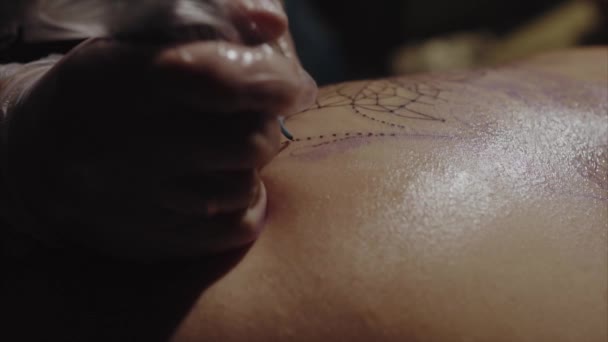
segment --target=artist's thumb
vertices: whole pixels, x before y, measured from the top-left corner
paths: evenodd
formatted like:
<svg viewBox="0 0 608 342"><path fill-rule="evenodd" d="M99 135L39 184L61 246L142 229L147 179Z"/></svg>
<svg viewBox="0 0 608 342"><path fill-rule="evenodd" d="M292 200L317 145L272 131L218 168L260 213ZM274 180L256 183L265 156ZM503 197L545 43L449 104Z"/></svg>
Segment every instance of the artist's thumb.
<svg viewBox="0 0 608 342"><path fill-rule="evenodd" d="M237 0L229 2L228 9L230 18L242 37L245 44L250 45L255 45L277 40L288 31L288 19L283 7L278 0Z"/></svg>

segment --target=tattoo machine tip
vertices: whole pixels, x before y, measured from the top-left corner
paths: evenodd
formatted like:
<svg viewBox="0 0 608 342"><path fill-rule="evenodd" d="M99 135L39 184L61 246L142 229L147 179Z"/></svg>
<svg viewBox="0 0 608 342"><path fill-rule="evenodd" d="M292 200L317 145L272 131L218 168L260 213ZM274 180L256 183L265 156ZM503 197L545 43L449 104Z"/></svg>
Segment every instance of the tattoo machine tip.
<svg viewBox="0 0 608 342"><path fill-rule="evenodd" d="M294 137L292 133L286 128L285 124L285 120L284 117L279 117L279 120L281 132L285 137L286 138L291 141L294 141Z"/></svg>

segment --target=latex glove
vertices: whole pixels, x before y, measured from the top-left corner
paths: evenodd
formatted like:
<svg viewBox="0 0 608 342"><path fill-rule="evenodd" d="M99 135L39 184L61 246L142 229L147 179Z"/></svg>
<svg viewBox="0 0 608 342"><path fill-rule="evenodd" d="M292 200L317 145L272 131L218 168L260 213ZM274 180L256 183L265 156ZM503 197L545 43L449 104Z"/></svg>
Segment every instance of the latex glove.
<svg viewBox="0 0 608 342"><path fill-rule="evenodd" d="M15 226L47 242L90 248L112 255L140 258L157 258L200 255L224 251L251 243L258 235L265 219L266 194L258 173L277 153L280 138L277 117L308 106L316 95L316 86L297 60L288 34L286 16L262 1L238 1L231 17L240 34L235 42L211 41L165 46L134 44L108 39L92 39L78 47L51 68L28 69L28 76L18 72L0 89L8 118L3 124L4 152L4 179L9 189L12 207L9 211Z"/></svg>

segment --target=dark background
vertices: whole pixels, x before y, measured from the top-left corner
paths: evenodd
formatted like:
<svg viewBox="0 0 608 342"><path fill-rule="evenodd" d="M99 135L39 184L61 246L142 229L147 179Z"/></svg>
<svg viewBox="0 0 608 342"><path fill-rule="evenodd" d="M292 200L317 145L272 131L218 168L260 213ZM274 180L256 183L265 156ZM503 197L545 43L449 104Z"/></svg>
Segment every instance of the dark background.
<svg viewBox="0 0 608 342"><path fill-rule="evenodd" d="M426 40L456 32L483 32L488 33L498 40L524 25L529 24L558 7L574 0L372 0L286 0L294 38L305 67L310 71L320 84L363 78L387 76L393 73L390 67L390 58L399 47L420 44ZM608 35L606 28L607 0L589 1L599 13L603 12L605 18L596 23L592 31L580 37L576 44L606 44Z"/></svg>

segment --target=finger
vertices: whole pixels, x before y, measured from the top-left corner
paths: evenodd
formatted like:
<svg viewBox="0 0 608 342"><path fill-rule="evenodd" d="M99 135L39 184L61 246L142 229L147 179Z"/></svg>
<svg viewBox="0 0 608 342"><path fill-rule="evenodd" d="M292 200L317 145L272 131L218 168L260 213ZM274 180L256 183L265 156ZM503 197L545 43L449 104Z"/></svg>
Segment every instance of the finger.
<svg viewBox="0 0 608 342"><path fill-rule="evenodd" d="M283 7L278 0L235 0L230 1L225 1L225 5L228 9L228 14L234 25L238 28L243 39L246 44L255 45L264 43L275 40L285 34L288 28L288 19L284 11Z"/></svg>
<svg viewBox="0 0 608 342"><path fill-rule="evenodd" d="M124 257L164 259L168 258L202 256L242 247L254 241L258 236L264 225L267 201L265 188L261 182L258 191L247 209L227 214L220 214L212 217L176 215L160 208L156 209L148 206L121 206L115 202L108 212L108 207L101 207L71 224L65 225L65 232L74 242L86 247L98 250L102 253Z"/></svg>
<svg viewBox="0 0 608 342"><path fill-rule="evenodd" d="M277 0L238 0L227 2L232 6L227 6L229 9L228 13L232 18L233 23L239 30L244 42L251 45L267 43L278 53L297 64L300 68L303 80L301 89L302 93L294 103L292 107L281 114L284 116L302 111L313 105L316 98L317 87L316 83L302 67L295 48L293 40L288 29L288 18L285 12L283 1Z"/></svg>
<svg viewBox="0 0 608 342"><path fill-rule="evenodd" d="M265 186L260 180L256 196L245 210L230 214L218 215L208 219L204 219L193 217L188 220L184 220L177 224L173 224L163 229L158 229L155 233L165 241L169 241L160 247L173 251L186 252L190 254L203 252L207 254L220 252L244 246L254 241L258 236L263 228L266 215L267 201L267 196Z"/></svg>
<svg viewBox="0 0 608 342"><path fill-rule="evenodd" d="M278 121L270 115L257 113L234 113L221 116L211 114L191 112L187 114L176 114L164 120L158 120L159 116L147 119L133 120L129 119L129 128L123 120L121 130L125 133L105 138L103 152L106 158L120 160L131 167L139 167L155 174L161 173L175 175L203 171L218 170L258 169L266 165L278 153L280 138Z"/></svg>
<svg viewBox="0 0 608 342"><path fill-rule="evenodd" d="M316 82L308 72L301 66L301 62L295 49L293 40L290 34L288 33L276 40L274 44L286 58L293 59L300 67L301 76L303 80L301 82L300 94L296 99L291 107L281 115L285 117L304 111L314 105L318 94L318 87Z"/></svg>
<svg viewBox="0 0 608 342"><path fill-rule="evenodd" d="M289 111L304 98L311 98L311 88L316 88L311 78L304 72L296 61L286 58L279 52L268 45L249 47L223 42L205 42L181 45L164 51L154 61L154 74L158 76L156 84L172 85L170 89L159 92L202 110L224 112L222 113L244 110L259 111L279 115Z"/></svg>
<svg viewBox="0 0 608 342"><path fill-rule="evenodd" d="M289 35L285 34L271 45L266 44L256 47L250 47L224 42L199 42L168 47L159 45L131 44L111 39L91 39L75 49L59 63L62 84L82 85L83 75L91 86L85 89L76 87L70 93L81 95L71 97L77 103L92 101L103 90L121 99L121 105L129 107L136 101L146 101L148 106L152 108L161 100L172 98L178 103L186 104L197 109L224 113L243 110L264 112L283 116L300 111L314 103L317 91L316 83L301 66L295 54ZM113 87L106 90L99 87Z"/></svg>
<svg viewBox="0 0 608 342"><path fill-rule="evenodd" d="M193 217L208 219L214 216L234 213L247 209L258 195L260 179L256 170L218 171L194 174L178 177L164 177L140 174L132 169L121 171L114 165L98 165L94 169L81 166L68 168L68 175L57 175L56 181L62 185L62 190L54 197L64 206L78 208L78 212L90 217L96 217L100 215L121 213L126 218L140 213L142 222L161 223L156 219L148 221L159 214L167 224L180 224L189 222ZM80 199L71 205L67 203L76 198Z"/></svg>
<svg viewBox="0 0 608 342"><path fill-rule="evenodd" d="M248 208L256 197L259 190L259 178L256 171L251 170L237 171L209 172L196 175L180 177L166 183L166 188L161 189L159 196L160 206L178 215L211 217L222 214L234 213Z"/></svg>

